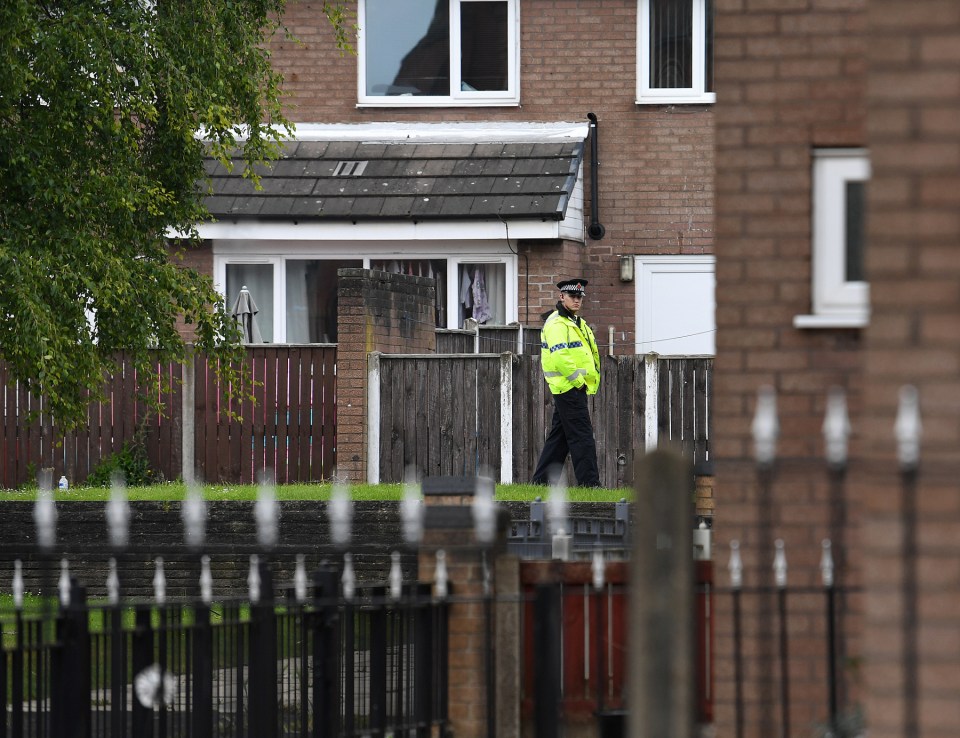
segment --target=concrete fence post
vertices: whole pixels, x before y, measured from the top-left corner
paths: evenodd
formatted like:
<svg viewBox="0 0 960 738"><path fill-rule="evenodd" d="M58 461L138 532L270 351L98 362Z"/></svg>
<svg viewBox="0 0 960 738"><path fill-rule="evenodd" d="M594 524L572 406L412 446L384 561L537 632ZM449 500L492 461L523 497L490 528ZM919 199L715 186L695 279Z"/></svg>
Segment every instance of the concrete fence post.
<svg viewBox="0 0 960 738"><path fill-rule="evenodd" d="M378 484L380 480L380 458L379 453L381 408L380 377L381 373L380 369L381 353L376 351L368 354L367 395L367 482L371 484Z"/></svg>
<svg viewBox="0 0 960 738"><path fill-rule="evenodd" d="M513 397L512 366L513 354L506 352L500 355L500 445L501 457L500 484L509 484L513 482L512 470L513 458Z"/></svg>
<svg viewBox="0 0 960 738"><path fill-rule="evenodd" d="M181 370L182 385L181 392L181 477L186 484L194 481L196 472L195 453L195 354L193 344L187 344Z"/></svg>
<svg viewBox="0 0 960 738"><path fill-rule="evenodd" d="M658 354L652 352L645 355L645 451L650 452L657 448L658 440L658 399L659 391Z"/></svg>

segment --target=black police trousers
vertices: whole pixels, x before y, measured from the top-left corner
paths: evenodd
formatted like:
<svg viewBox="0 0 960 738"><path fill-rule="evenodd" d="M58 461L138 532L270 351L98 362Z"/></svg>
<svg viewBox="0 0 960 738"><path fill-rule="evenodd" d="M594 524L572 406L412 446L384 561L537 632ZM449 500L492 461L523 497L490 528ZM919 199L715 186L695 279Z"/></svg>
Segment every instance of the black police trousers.
<svg viewBox="0 0 960 738"><path fill-rule="evenodd" d="M554 409L551 427L546 439L532 480L534 484L549 484L551 475L557 475L570 454L578 487L600 487L595 439L589 414L586 389L572 389L564 393L553 396Z"/></svg>

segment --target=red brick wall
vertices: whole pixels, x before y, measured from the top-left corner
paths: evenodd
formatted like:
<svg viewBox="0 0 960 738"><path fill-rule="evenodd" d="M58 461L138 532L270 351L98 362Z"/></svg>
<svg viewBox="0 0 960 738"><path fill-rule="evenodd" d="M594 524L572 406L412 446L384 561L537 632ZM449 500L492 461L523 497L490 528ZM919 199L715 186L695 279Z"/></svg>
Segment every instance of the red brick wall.
<svg viewBox="0 0 960 738"><path fill-rule="evenodd" d="M193 269L203 274L212 275L213 271L213 258L212 249L209 241L204 241L197 245L180 244L176 247L170 248L170 253L175 263L188 268ZM185 324L182 319L177 322L177 327L186 342L194 342L196 337L194 326Z"/></svg>
<svg viewBox="0 0 960 738"><path fill-rule="evenodd" d="M587 242L586 247L531 245L528 252L530 283L525 282L528 265L520 258L520 321L527 323L523 302L529 292L533 317L557 299L552 293L540 294L541 285L554 283L562 274L580 274L592 282L585 313L593 324L628 332L625 350L633 351L634 285L618 281L619 254L713 253L713 123L711 106L682 105L636 106L636 0L524 0L521 4L521 106L505 107L417 109L389 108L357 108L357 59L337 54L329 27L319 13L319 2L291 1L285 21L300 43L278 42L274 58L278 69L285 75L289 117L296 122L446 121L585 121L588 111L599 117L599 221L607 228L604 240ZM585 180L589 180L589 157L584 167ZM589 219L589 181L585 195Z"/></svg>
<svg viewBox="0 0 960 738"><path fill-rule="evenodd" d="M433 353L436 347L436 334L434 328L434 287L432 279L361 269L341 269L338 273L339 280L338 301L337 404L338 443L337 454L337 477L356 482L366 482L366 409L368 354L374 351L389 353Z"/></svg>
<svg viewBox="0 0 960 738"><path fill-rule="evenodd" d="M818 585L821 539L838 535L833 525L841 512L855 525L857 510L849 498L831 492L822 458L821 428L827 390L834 385L847 388L854 410L860 402L861 331L854 330L797 330L792 317L811 313L811 149L819 147L865 147L865 1L826 2L819 0L718 1L716 18L717 98L716 110L717 350L713 412L715 451L717 459L715 541L717 584L728 587L729 541L740 540L746 587L772 584L773 541L785 540L790 585ZM775 644L776 608L771 597L744 596L744 662L747 735L777 735L780 720L779 665ZM822 601L798 596L790 601L791 645L789 664L792 732L797 734L826 719ZM753 467L751 425L757 390L767 384L777 390L780 428L777 474L768 488L760 485ZM732 735L734 720L732 666L731 598L718 596L716 721L720 735ZM856 618L856 601L849 601L849 624ZM847 583L856 581L856 570L848 572ZM847 646L855 656L856 641ZM851 545L852 532L842 536Z"/></svg>
<svg viewBox="0 0 960 738"><path fill-rule="evenodd" d="M871 42L867 45L869 138L873 173L869 193L869 270L873 311L866 341L863 422L865 463L855 477L863 504L864 583L867 590L864 636L868 695L866 704L872 738L909 735L903 687L913 682L917 693L915 735L936 738L957 735L957 694L960 689L960 578L960 497L957 493L960 464L960 156L960 3L923 0L907 3L869 0L867 20ZM917 559L904 556L902 544L907 533L892 432L899 386L910 383L919 389L923 431L918 489L911 496L917 507ZM918 668L913 676L906 670L903 581L916 583L919 626L915 632Z"/></svg>

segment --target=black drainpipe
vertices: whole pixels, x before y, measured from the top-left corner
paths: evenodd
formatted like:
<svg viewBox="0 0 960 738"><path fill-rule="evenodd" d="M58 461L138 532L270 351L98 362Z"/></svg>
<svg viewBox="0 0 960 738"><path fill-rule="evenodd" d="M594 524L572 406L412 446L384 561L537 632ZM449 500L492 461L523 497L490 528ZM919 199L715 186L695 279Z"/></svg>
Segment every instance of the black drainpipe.
<svg viewBox="0 0 960 738"><path fill-rule="evenodd" d="M591 112L586 115L590 121L591 168L591 222L587 229L587 233L592 240L601 240L605 234L605 227L599 222L598 211L598 141L597 116Z"/></svg>

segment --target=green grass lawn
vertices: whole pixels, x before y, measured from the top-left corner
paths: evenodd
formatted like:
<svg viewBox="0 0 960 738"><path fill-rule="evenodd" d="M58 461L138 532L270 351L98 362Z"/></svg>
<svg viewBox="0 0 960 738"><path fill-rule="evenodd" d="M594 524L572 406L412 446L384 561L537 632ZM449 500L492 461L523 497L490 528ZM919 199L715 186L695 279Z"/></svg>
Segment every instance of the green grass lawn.
<svg viewBox="0 0 960 738"><path fill-rule="evenodd" d="M142 487L130 487L127 491L130 501L181 501L185 494L185 485L181 483L168 483ZM277 485L276 492L278 500L329 500L332 487L330 483ZM574 502L615 502L624 498L632 500L632 489L608 489L569 488L568 499ZM204 495L207 500L256 500L258 485L220 485L204 485ZM354 500L399 500L402 496L402 484L385 484L375 485L361 484L348 487ZM533 501L538 495L546 500L549 496L549 488L527 484L497 485L495 495L497 500L512 501ZM64 492L55 489L54 496L57 501L107 501L110 496L109 488L96 488L76 487ZM33 501L38 490L33 488L20 490L0 490L0 500Z"/></svg>

